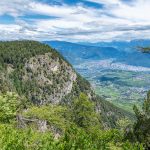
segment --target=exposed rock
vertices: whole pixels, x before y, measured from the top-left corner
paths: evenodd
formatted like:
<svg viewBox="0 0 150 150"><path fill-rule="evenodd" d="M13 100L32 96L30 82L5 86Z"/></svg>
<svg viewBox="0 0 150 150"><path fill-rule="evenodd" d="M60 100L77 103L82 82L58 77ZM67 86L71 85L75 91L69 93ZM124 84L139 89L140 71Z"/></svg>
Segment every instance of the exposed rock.
<svg viewBox="0 0 150 150"><path fill-rule="evenodd" d="M40 104L44 104L49 102L54 103L59 103L62 99L64 97L72 91L73 85L73 84L76 80L77 76L75 72L72 68L72 67L68 65L65 61L60 61L59 58L53 59L50 57L52 56L51 53L47 53L43 55L39 55L35 57L30 58L25 64L24 71L23 81L26 82L34 81L35 83L39 88L39 89L34 91L34 94L32 94L32 98L36 99L36 103L37 102Z"/></svg>
<svg viewBox="0 0 150 150"><path fill-rule="evenodd" d="M40 132L44 132L48 130L47 123L47 121L45 120L38 120L37 125L38 123L38 129Z"/></svg>

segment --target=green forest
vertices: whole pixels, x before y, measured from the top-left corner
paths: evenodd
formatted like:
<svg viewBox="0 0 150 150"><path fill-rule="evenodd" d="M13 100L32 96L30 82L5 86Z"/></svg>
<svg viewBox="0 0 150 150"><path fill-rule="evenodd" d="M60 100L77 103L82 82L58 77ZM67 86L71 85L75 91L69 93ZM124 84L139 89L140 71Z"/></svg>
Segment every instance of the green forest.
<svg viewBox="0 0 150 150"><path fill-rule="evenodd" d="M145 98L142 109L134 106L134 115L121 109L102 99L93 92L89 82L82 78L62 56L55 50L44 44L33 41L16 41L14 42L0 42L0 136L0 149L3 150L148 150L150 147L150 91ZM54 69L48 72L45 68L49 67L54 65ZM38 65L38 71L34 69ZM64 91L61 89L66 88Z"/></svg>

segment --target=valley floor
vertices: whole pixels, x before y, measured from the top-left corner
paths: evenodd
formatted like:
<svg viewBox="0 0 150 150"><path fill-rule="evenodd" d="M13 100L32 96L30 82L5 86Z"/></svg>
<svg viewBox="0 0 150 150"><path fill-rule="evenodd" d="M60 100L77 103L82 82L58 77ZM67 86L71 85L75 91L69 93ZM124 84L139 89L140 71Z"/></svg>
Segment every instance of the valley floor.
<svg viewBox="0 0 150 150"><path fill-rule="evenodd" d="M150 88L150 74L149 72L139 71L120 70L112 69L107 69L100 66L101 67L96 67L87 62L86 61L86 65L79 65L75 66L78 72L88 80L89 80L93 87L96 93L107 100L111 102L117 106L126 110L130 112L133 112L133 106L136 105L140 107L141 107L147 92Z"/></svg>

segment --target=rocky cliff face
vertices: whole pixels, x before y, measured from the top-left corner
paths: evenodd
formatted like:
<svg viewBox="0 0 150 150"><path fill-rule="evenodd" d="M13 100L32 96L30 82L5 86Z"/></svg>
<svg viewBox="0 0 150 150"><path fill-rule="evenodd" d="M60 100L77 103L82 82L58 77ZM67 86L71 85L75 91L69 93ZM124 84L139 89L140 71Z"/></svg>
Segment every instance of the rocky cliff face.
<svg viewBox="0 0 150 150"><path fill-rule="evenodd" d="M43 55L39 55L31 58L26 62L23 70L24 70L23 82L28 83L33 81L37 84L38 88L37 90L36 90L32 93L28 92L28 96L33 98L36 103L38 102L40 105L48 103L53 103L57 104L57 103L61 102L62 98L66 96L70 93L71 93L73 87L73 83L76 82L77 76L75 72L72 68L72 67L68 65L65 61L63 61L59 58L57 58L53 59L51 53L46 53Z"/></svg>

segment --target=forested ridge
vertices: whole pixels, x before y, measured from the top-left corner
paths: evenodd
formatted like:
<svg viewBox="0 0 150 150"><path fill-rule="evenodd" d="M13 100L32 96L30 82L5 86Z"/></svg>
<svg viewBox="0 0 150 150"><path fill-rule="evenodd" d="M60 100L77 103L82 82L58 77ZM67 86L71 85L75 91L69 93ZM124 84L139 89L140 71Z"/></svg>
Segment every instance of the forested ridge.
<svg viewBox="0 0 150 150"><path fill-rule="evenodd" d="M0 143L0 149L5 150L63 150L118 150L142 150L150 148L150 92L147 96L143 105L143 109L139 110L136 106L134 108L136 120L133 115L103 100L93 92L88 81L81 77L63 57L55 50L44 44L34 41L14 41L12 42L0 42L0 132L1 136Z"/></svg>

